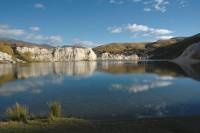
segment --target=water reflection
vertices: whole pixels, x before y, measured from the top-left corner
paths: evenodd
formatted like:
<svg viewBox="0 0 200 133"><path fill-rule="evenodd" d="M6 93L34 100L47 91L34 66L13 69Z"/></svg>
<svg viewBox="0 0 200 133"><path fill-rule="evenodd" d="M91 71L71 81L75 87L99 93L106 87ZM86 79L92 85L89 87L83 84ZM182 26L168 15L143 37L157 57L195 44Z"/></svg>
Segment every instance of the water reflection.
<svg viewBox="0 0 200 133"><path fill-rule="evenodd" d="M81 62L51 63L15 64L17 65L7 64L0 64L0 118L7 107L12 105L16 102L19 102L29 106L32 113L39 114L45 114L45 106L47 102L54 100L60 101L63 105L64 114L80 117L95 119L116 119L142 117L163 116L172 116L196 114L200 114L200 95L200 84L198 81L200 73L199 69L200 64L191 64L186 66L169 62L156 62L106 61L91 62L83 61ZM192 78L197 80L190 79Z"/></svg>
<svg viewBox="0 0 200 133"><path fill-rule="evenodd" d="M26 80L4 84L1 86L0 87L0 96L9 96L13 94L16 94L22 92L28 91L32 93L39 93L43 90L40 89L41 87L46 85L47 84L61 84L63 81L63 77L61 76L53 76L55 77L45 78L31 78Z"/></svg>
<svg viewBox="0 0 200 133"><path fill-rule="evenodd" d="M130 85L124 84L112 84L112 89L117 90L126 90L131 93L137 93L147 91L150 89L154 89L159 88L167 87L173 84L172 80L175 78L168 76L165 77L165 76L152 80L142 80L140 83L136 82Z"/></svg>
<svg viewBox="0 0 200 133"><path fill-rule="evenodd" d="M125 61L127 62L119 61L97 61L99 62L92 61L90 62L84 61L80 62L76 62L54 63L41 63L23 64L19 64L15 65L11 64L1 64L0 67L0 85L5 83L11 81L19 79L26 79L32 77L41 77L49 75L62 75L78 77L81 76L90 76L94 74L94 72L101 72L113 74L117 74L146 73L152 73L157 74L166 78L166 77L170 78L177 77L189 77L193 78L197 80L200 80L200 63L194 64L177 64L170 62L137 62Z"/></svg>

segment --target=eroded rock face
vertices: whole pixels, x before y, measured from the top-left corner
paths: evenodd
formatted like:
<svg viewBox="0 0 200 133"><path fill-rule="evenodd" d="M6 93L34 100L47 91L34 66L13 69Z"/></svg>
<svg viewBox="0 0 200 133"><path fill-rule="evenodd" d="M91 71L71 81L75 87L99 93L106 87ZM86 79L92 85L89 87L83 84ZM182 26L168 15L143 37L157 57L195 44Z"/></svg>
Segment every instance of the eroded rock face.
<svg viewBox="0 0 200 133"><path fill-rule="evenodd" d="M48 48L31 47L32 48L26 47L17 47L16 50L21 53L30 52L32 53L32 59L35 61L40 61L53 62L70 61L81 61L86 60L90 61L92 60L96 60L96 55L91 48L80 48L72 47L58 48L54 48L46 49Z"/></svg>
<svg viewBox="0 0 200 133"><path fill-rule="evenodd" d="M138 55L135 54L127 56L120 54L114 54L116 55L108 53L104 53L100 55L99 59L106 60L137 60L135 61L139 60L139 59Z"/></svg>
<svg viewBox="0 0 200 133"><path fill-rule="evenodd" d="M10 63L14 62L14 61L11 55L8 54L3 52L0 52L0 62Z"/></svg>
<svg viewBox="0 0 200 133"><path fill-rule="evenodd" d="M96 60L96 56L92 49L88 48L77 48L71 47L68 47L64 48L56 48L53 54L53 60L57 62L62 61L76 61L91 60Z"/></svg>

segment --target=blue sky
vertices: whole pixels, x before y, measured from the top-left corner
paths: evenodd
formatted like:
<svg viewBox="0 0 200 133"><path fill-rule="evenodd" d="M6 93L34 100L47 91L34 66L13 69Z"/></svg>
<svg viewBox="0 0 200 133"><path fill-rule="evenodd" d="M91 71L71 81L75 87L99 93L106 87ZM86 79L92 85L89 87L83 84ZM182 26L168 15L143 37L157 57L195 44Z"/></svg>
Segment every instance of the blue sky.
<svg viewBox="0 0 200 133"><path fill-rule="evenodd" d="M54 45L63 45L79 43L85 46L92 47L101 44L116 42L141 42L152 41L160 39L165 39L178 36L188 36L196 34L200 32L200 0L0 0L0 37L7 37L37 43L44 43Z"/></svg>

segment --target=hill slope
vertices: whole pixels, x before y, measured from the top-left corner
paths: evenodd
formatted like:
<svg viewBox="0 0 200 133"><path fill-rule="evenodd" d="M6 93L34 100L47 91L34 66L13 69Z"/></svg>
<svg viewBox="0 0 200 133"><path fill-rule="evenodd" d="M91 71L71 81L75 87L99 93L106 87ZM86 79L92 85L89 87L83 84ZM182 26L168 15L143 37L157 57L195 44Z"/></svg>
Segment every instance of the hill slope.
<svg viewBox="0 0 200 133"><path fill-rule="evenodd" d="M196 35L191 37L185 38L185 39L173 44L174 45L164 46L166 47L161 47L149 52L149 54L151 57L151 59L167 59L171 60L176 58L182 54L188 47L196 43L200 42L200 34L198 34Z"/></svg>
<svg viewBox="0 0 200 133"><path fill-rule="evenodd" d="M197 35L190 37L179 37L166 40L159 40L155 42L145 43L113 43L96 47L97 48L93 48L94 52L98 55L96 56L101 56L102 53L121 54L126 55L136 54L141 57L152 59L156 59L171 60L176 58L182 54L187 48L195 43L200 42L200 34L197 34Z"/></svg>

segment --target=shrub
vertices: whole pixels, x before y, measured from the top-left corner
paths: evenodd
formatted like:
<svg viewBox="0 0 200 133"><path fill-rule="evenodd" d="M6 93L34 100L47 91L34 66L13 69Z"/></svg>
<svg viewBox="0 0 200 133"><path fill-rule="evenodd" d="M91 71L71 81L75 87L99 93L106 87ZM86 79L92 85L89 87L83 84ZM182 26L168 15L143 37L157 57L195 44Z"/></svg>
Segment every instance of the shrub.
<svg viewBox="0 0 200 133"><path fill-rule="evenodd" d="M10 55L13 55L13 50L10 45L6 44L3 43L3 45L1 42L0 47L0 51L6 53Z"/></svg>
<svg viewBox="0 0 200 133"><path fill-rule="evenodd" d="M32 58L32 53L30 52L23 52L25 53L18 52L19 57L18 58L22 60L24 60L28 62L32 62L33 61Z"/></svg>
<svg viewBox="0 0 200 133"><path fill-rule="evenodd" d="M27 120L29 112L27 108L28 107L23 106L18 103L17 103L13 106L8 108L6 112L6 113L9 118L10 119L14 121L28 122L27 121Z"/></svg>
<svg viewBox="0 0 200 133"><path fill-rule="evenodd" d="M55 101L48 103L49 108L50 110L48 116L48 117L50 120L54 120L56 118L61 117L61 104L59 102Z"/></svg>

